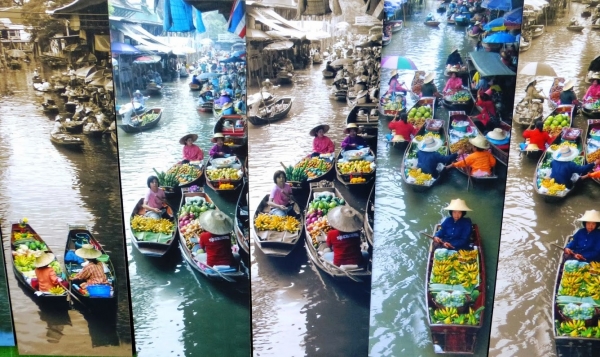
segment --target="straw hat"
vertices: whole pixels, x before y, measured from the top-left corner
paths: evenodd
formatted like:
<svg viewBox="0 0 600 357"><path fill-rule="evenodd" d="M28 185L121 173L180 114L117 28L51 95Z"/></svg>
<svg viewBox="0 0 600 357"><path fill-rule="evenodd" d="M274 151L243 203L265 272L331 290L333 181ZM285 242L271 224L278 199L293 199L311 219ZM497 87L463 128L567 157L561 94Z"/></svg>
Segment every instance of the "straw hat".
<svg viewBox="0 0 600 357"><path fill-rule="evenodd" d="M535 79L534 79L528 83L526 87L526 89L530 87L532 85L533 85L537 84L537 80Z"/></svg>
<svg viewBox="0 0 600 357"><path fill-rule="evenodd" d="M402 142L406 141L404 137L402 135L396 134L396 136L395 134L391 140L393 142Z"/></svg>
<svg viewBox="0 0 600 357"><path fill-rule="evenodd" d="M501 141L506 139L507 137L506 132L500 128L495 128L495 129L487 134L487 136L491 139Z"/></svg>
<svg viewBox="0 0 600 357"><path fill-rule="evenodd" d="M581 218L577 219L578 221L587 222L595 222L600 223L600 212L599 212L595 210L587 210Z"/></svg>
<svg viewBox="0 0 600 357"><path fill-rule="evenodd" d="M473 211L467 206L465 201L461 199L453 199L448 206L444 208L444 210L451 211L465 211L463 212L469 211Z"/></svg>
<svg viewBox="0 0 600 357"><path fill-rule="evenodd" d="M418 149L422 151L429 152L434 152L438 150L443 144L441 140L430 136L428 136L418 145Z"/></svg>
<svg viewBox="0 0 600 357"><path fill-rule="evenodd" d="M553 153L552 157L554 160L561 161L565 162L573 160L579 153L578 150L576 150L569 146L562 146L561 148Z"/></svg>
<svg viewBox="0 0 600 357"><path fill-rule="evenodd" d="M432 82L434 78L434 74L432 73L431 73L426 76L425 75L424 82L424 83L428 83Z"/></svg>
<svg viewBox="0 0 600 357"><path fill-rule="evenodd" d="M458 68L455 66L453 66L447 69L448 74L449 73L458 73Z"/></svg>
<svg viewBox="0 0 600 357"><path fill-rule="evenodd" d="M459 50L459 48L458 47L454 47L451 52L451 54L455 52L458 52Z"/></svg>
<svg viewBox="0 0 600 357"><path fill-rule="evenodd" d="M217 138L223 138L224 140L224 135L221 133L215 133L213 136L213 138L211 138L211 142L216 143Z"/></svg>
<svg viewBox="0 0 600 357"><path fill-rule="evenodd" d="M75 253L78 256L85 259L95 259L102 255L102 252L96 249L90 244L83 244L81 248L76 250Z"/></svg>
<svg viewBox="0 0 600 357"><path fill-rule="evenodd" d="M393 70L390 72L390 76L392 77L398 74L398 71L397 70Z"/></svg>
<svg viewBox="0 0 600 357"><path fill-rule="evenodd" d="M344 130L344 134L348 134L348 133L350 129L355 129L358 133L359 129L358 127L355 123L351 123L349 124L348 124L346 128Z"/></svg>
<svg viewBox="0 0 600 357"><path fill-rule="evenodd" d="M490 146L488 141L484 136L480 135L479 135L474 138L468 140L474 146L478 148L485 149L489 149Z"/></svg>
<svg viewBox="0 0 600 357"><path fill-rule="evenodd" d="M525 149L525 151L538 151L540 150L537 144L528 144Z"/></svg>
<svg viewBox="0 0 600 357"><path fill-rule="evenodd" d="M352 208L348 206L339 206L330 210L327 215L327 219L330 226L339 231L344 232L354 232L360 230L363 226L363 217L359 212Z"/></svg>
<svg viewBox="0 0 600 357"><path fill-rule="evenodd" d="M194 134L187 134L179 140L179 143L182 145L186 145L186 143L187 139L192 138L193 143L194 142L198 139L198 135Z"/></svg>
<svg viewBox="0 0 600 357"><path fill-rule="evenodd" d="M328 132L330 128L330 126L325 124L321 124L323 125L319 125L310 130L309 135L312 136L317 136L318 131L323 128L324 134Z"/></svg>
<svg viewBox="0 0 600 357"><path fill-rule="evenodd" d="M564 84L563 89L564 91L572 89L574 85L574 82L571 80L568 81Z"/></svg>
<svg viewBox="0 0 600 357"><path fill-rule="evenodd" d="M230 233L233 229L233 223L230 217L221 211L215 210L209 210L203 213L202 213L199 219L200 226L204 228L207 231L213 234L225 234Z"/></svg>
<svg viewBox="0 0 600 357"><path fill-rule="evenodd" d="M364 97L368 94L368 90L364 89L365 90L360 90L357 94L357 99Z"/></svg>
<svg viewBox="0 0 600 357"><path fill-rule="evenodd" d="M600 72L595 72L591 77L592 81L593 80L595 79L600 80Z"/></svg>
<svg viewBox="0 0 600 357"><path fill-rule="evenodd" d="M54 254L50 253L43 253L42 255L36 258L34 265L36 268L40 268L44 267L48 265L53 261L55 260L55 258Z"/></svg>

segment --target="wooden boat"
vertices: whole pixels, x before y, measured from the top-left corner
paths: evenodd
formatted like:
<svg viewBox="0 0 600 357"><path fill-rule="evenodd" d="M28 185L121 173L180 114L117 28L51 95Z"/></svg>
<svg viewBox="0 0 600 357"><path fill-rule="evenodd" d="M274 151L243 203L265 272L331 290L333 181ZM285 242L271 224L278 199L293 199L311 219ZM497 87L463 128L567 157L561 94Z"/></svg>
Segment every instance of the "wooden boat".
<svg viewBox="0 0 600 357"><path fill-rule="evenodd" d="M379 103L366 103L364 104L356 104L350 111L346 119L346 125L353 123L357 125L362 131L361 136L369 142L377 141L377 137L379 122L379 115L373 115L371 114L373 110L377 109Z"/></svg>
<svg viewBox="0 0 600 357"><path fill-rule="evenodd" d="M551 114L542 120L545 122L549 116L554 116L558 114L568 114L570 118L570 122L569 126L572 126L574 106L570 105L562 105L553 110ZM553 134L549 132L545 128L542 130L549 133L553 145L554 144L559 144L560 140L559 138L562 131L558 132L558 134ZM521 153L524 153L529 155L543 152L547 149L543 148L539 148L539 150L524 150L524 148L520 148Z"/></svg>
<svg viewBox="0 0 600 357"><path fill-rule="evenodd" d="M79 286L75 283L71 283L70 289L80 302L91 308L103 309L97 312L105 313L105 308L115 307L117 300L117 279L115 270L113 264L101 245L93 236L86 225L70 225L67 238L64 260L65 264L65 269L67 276L73 276L84 268L79 264L75 262L68 262L67 252L71 251L73 255L76 249L80 249L83 244L90 244L96 249L100 251L102 255L99 259L105 267L105 274L112 291L108 296L95 296L85 295L79 290Z"/></svg>
<svg viewBox="0 0 600 357"><path fill-rule="evenodd" d="M382 41L382 46L384 46L384 47L390 44L392 39L392 37L391 36L387 37L389 36L383 36ZM330 77L324 77L327 78L332 78Z"/></svg>
<svg viewBox="0 0 600 357"><path fill-rule="evenodd" d="M31 283L33 278L37 279L34 270L24 273L20 271L15 262L15 255L10 253L14 273L16 278L32 296L32 298L39 302L47 303L52 306L67 307L67 292L65 291L60 295L55 295L48 293L43 293L39 291L36 282ZM53 253L51 249L29 224L12 223L10 240L11 244L11 252L16 252L22 244L28 244L32 242L40 243L45 245L47 253ZM62 272L57 276L68 282L66 275ZM53 265L60 267L55 255ZM68 284L66 287L63 284L63 287L68 289Z"/></svg>
<svg viewBox="0 0 600 357"><path fill-rule="evenodd" d="M289 72L284 70L282 70L278 72L276 80L278 84L292 84L294 75L293 72Z"/></svg>
<svg viewBox="0 0 600 357"><path fill-rule="evenodd" d="M426 21L423 23L427 26L432 27L438 27L438 26L440 23L440 21Z"/></svg>
<svg viewBox="0 0 600 357"><path fill-rule="evenodd" d="M380 97L379 104L377 108L379 112L379 116L387 120L391 120L396 117L400 117L401 114L406 113L406 100L405 96L397 95L393 98L391 94ZM395 102L391 102L394 98ZM395 109L388 109L390 108L397 108ZM391 103L391 106L387 105Z"/></svg>
<svg viewBox="0 0 600 357"><path fill-rule="evenodd" d="M323 58L320 53L315 53L312 57L312 64L314 65L323 63Z"/></svg>
<svg viewBox="0 0 600 357"><path fill-rule="evenodd" d="M234 221L234 226L237 244L240 249L240 253L244 256L244 259L248 260L250 255L249 226L249 208L248 199L249 191L247 182L245 181L236 205L236 213Z"/></svg>
<svg viewBox="0 0 600 357"><path fill-rule="evenodd" d="M531 48L531 42L527 42L521 37L519 45L519 52L524 52Z"/></svg>
<svg viewBox="0 0 600 357"><path fill-rule="evenodd" d="M368 173L351 173L343 174L340 172L339 165L341 164L340 159L344 159L343 158L344 151L340 151L336 158L335 164L336 176L339 181L349 188L365 189L363 188L375 180L376 169L372 167L372 171ZM373 157L373 162L375 162L375 155L372 149L369 149L369 153L368 156ZM361 182L350 182L354 178L361 178L365 180Z"/></svg>
<svg viewBox="0 0 600 357"><path fill-rule="evenodd" d="M543 191L541 186L542 182L542 170L549 169L552 161L553 160L552 155L554 151L553 147L557 149L562 144L566 142L575 143L580 154L575 158L572 161L581 165L585 163L585 155L582 143L582 130L577 128L563 128L561 135L556 138L552 146L545 151L540 158L536 167L533 179L533 182L536 193L540 195L548 202L555 202L564 199L572 190L577 182L573 186L573 188L569 189L568 188L553 195Z"/></svg>
<svg viewBox="0 0 600 357"><path fill-rule="evenodd" d="M467 112L471 110L474 104L474 100L471 92L468 88L463 88L463 90L454 93L450 95L443 95L442 102L443 106L450 110L457 111L463 111ZM468 100L461 100L459 101L453 100L452 96L459 92L463 92L468 96Z"/></svg>
<svg viewBox="0 0 600 357"><path fill-rule="evenodd" d="M59 111L59 109L54 100L50 99L49 99L44 103L42 103L43 111L46 114L57 114Z"/></svg>
<svg viewBox="0 0 600 357"><path fill-rule="evenodd" d="M148 240L140 240L140 238L145 238L145 232L135 232L131 225L131 220L136 216L145 216L146 210L143 206L144 198L141 198L135 206L130 217L130 227L132 244L137 248L140 253L146 256L160 258L166 255L176 244L178 230L174 226L173 233L169 236L159 236L158 238L152 237L154 239ZM166 208L166 213L171 216L173 216L173 209L168 205L163 203L163 208ZM174 216L171 220L176 227L177 224L177 220Z"/></svg>
<svg viewBox="0 0 600 357"><path fill-rule="evenodd" d="M343 266L339 267L323 258L322 254L327 247L327 235L321 231L313 239L308 232L311 226L307 221L308 210L306 209L303 222L305 231L305 245L309 256L312 262L324 273L335 279L350 281L361 283L370 279L371 275L370 262L366 262L363 266L357 265L345 267ZM345 199L334 186L333 182L322 182L311 184L309 198L306 207L314 200L314 194L329 192L338 198ZM367 241L364 232L361 231L360 235L363 245L367 245ZM324 185L326 183L329 185Z"/></svg>
<svg viewBox="0 0 600 357"><path fill-rule="evenodd" d="M75 134L83 132L82 131L84 126L83 121L71 121L67 122L63 122L63 128L69 133Z"/></svg>
<svg viewBox="0 0 600 357"><path fill-rule="evenodd" d="M144 115L151 114L157 115L154 120L149 122L144 125L140 125L136 126L129 124L121 124L117 126L127 133L136 133L146 131L153 128L157 126L162 116L163 108L151 108L143 114L136 116L132 117L131 120L135 119L139 121Z"/></svg>
<svg viewBox="0 0 600 357"><path fill-rule="evenodd" d="M594 119L600 119L600 107L596 109L593 109L592 104L593 106L593 102L584 102L582 106L580 108L581 112L587 117ZM599 101L600 101L600 100L596 100Z"/></svg>
<svg viewBox="0 0 600 357"><path fill-rule="evenodd" d="M584 152L587 162L590 163L594 162L593 157L591 159L589 156L590 154L595 152L600 149L600 138L598 134L592 134L591 132L593 128L596 133L600 130L600 119L591 119L587 121L587 127L585 139ZM595 178L593 179L596 183L600 184L600 178ZM594 168L594 172L599 170L598 168Z"/></svg>
<svg viewBox="0 0 600 357"><path fill-rule="evenodd" d="M577 25L573 25L571 26L567 26L567 30L575 32L582 32L582 31L584 28L584 26Z"/></svg>
<svg viewBox="0 0 600 357"><path fill-rule="evenodd" d="M540 37L545 32L545 28L544 25L531 25L530 28L532 32L532 38L534 39Z"/></svg>
<svg viewBox="0 0 600 357"><path fill-rule="evenodd" d="M50 135L50 139L54 144L69 147L80 147L84 145L84 141L81 138L66 134L62 133L51 133Z"/></svg>
<svg viewBox="0 0 600 357"><path fill-rule="evenodd" d="M196 271L207 278L214 281L234 283L238 280L242 279L246 277L245 273L241 269L240 264L238 264L234 267L212 267L196 258L192 251L193 247L198 243L194 243L185 238L181 231L178 220L177 221L177 229L180 237L179 244L184 257L188 264ZM182 198L179 209L184 206L186 202L186 198L197 197L202 197L207 203L214 204L208 195L204 192L190 192L185 189L182 192ZM235 238L234 231L230 233L232 247L235 243ZM196 235L191 238L200 239ZM215 210L219 210L217 206Z"/></svg>
<svg viewBox="0 0 600 357"><path fill-rule="evenodd" d="M536 121L543 119L543 103L537 100L535 100L530 103L524 97L515 107L515 113L513 116L513 122L518 124L522 126L529 126Z"/></svg>
<svg viewBox="0 0 600 357"><path fill-rule="evenodd" d="M452 146L461 140L467 138L472 138L482 134L479 131L471 119L462 111L449 111L450 119L448 129L448 137L447 144L450 153L454 153L458 150L452 150ZM470 176L473 182L481 181L482 182L487 182L498 179L494 167L490 176L479 177L477 176L472 176L465 167L458 167L457 170L461 173L467 176ZM468 124L466 133L462 136L459 131L452 129L454 121L460 121L467 122ZM467 153L462 155L466 158ZM462 160L460 156L457 160Z"/></svg>
<svg viewBox="0 0 600 357"><path fill-rule="evenodd" d="M470 24L470 17L469 13L465 13L457 15L456 15L454 19L455 21L455 25L458 26L469 26Z"/></svg>
<svg viewBox="0 0 600 357"><path fill-rule="evenodd" d="M444 172L443 170L438 178L434 178L421 184L417 184L416 181L409 180L409 174L410 168L414 167L417 161L418 145L419 141L417 139L418 136L423 137L428 134L438 134L442 143L442 147L437 151L444 155L448 155L449 149L447 146L447 132L443 120L433 119L428 119L424 125L419 130L416 137L408 143L400 169L403 182L411 187L414 191L421 192L426 190L431 187L440 179Z"/></svg>
<svg viewBox="0 0 600 357"><path fill-rule="evenodd" d="M224 115L220 117L215 124L213 131L215 133L222 133L225 137L225 144L227 145L233 150L247 149L248 138L247 123L245 116L235 114L233 115Z"/></svg>
<svg viewBox="0 0 600 357"><path fill-rule="evenodd" d="M396 21L391 21L387 23L391 25L392 34L393 33L395 33L399 31L403 28L403 21L401 20L394 20Z"/></svg>
<svg viewBox="0 0 600 357"><path fill-rule="evenodd" d="M336 72L329 71L327 70L323 70L322 73L324 79L334 78L336 76Z"/></svg>
<svg viewBox="0 0 600 357"><path fill-rule="evenodd" d="M265 107L261 108L259 107L258 111L255 115L249 114L248 119L252 124L256 126L269 124L283 119L288 115L291 109L294 100L290 97L282 97L276 101L272 104L269 104Z"/></svg>
<svg viewBox="0 0 600 357"><path fill-rule="evenodd" d="M560 101L560 95L563 89L564 83L565 83L565 79L561 77L558 77L554 78L553 83L550 89L549 96L548 106L553 110L559 105Z"/></svg>
<svg viewBox="0 0 600 357"><path fill-rule="evenodd" d="M106 129L100 128L92 128L88 129L84 127L83 130L83 134L92 137L102 137L103 135L106 131Z"/></svg>
<svg viewBox="0 0 600 357"><path fill-rule="evenodd" d="M375 184L372 188L365 208L364 227L365 236L371 248L375 247L374 246L374 212L375 208L374 204L375 196Z"/></svg>
<svg viewBox="0 0 600 357"><path fill-rule="evenodd" d="M223 164L223 161L230 161L231 157L226 159L209 159L205 168L204 174L205 174L206 185L219 194L224 194L234 192L243 186L244 168L241 162L237 156L235 156L233 162L228 164ZM212 180L210 178L210 173L218 168L227 168L229 167L238 168L241 172L239 175L238 179L233 180L224 178Z"/></svg>
<svg viewBox="0 0 600 357"><path fill-rule="evenodd" d="M595 23L591 25L591 29L594 30L600 30L600 24L597 24Z"/></svg>
<svg viewBox="0 0 600 357"><path fill-rule="evenodd" d="M430 281L433 272L434 254L435 250L433 240L430 245L426 276L426 288L427 315L433 341L443 352L435 352L446 354L466 354L473 355L475 350L477 334L483 325L485 301L486 301L486 273L482 243L483 241L478 230L478 226L474 224L472 228L471 242L477 250L477 262L479 273L479 284L474 288L480 293L474 301L467 302L467 306L477 315L476 325L452 323L451 324L439 323L434 322L432 312L439 308L438 303L434 301L436 291L450 291L450 285L435 284ZM469 313L470 311L465 308L459 308L461 313ZM438 224L435 229L436 232L442 227ZM467 294L470 297L472 293Z"/></svg>
<svg viewBox="0 0 600 357"><path fill-rule="evenodd" d="M149 82L146 88L146 92L150 95L160 95L161 93L162 87L159 85L153 82Z"/></svg>
<svg viewBox="0 0 600 357"><path fill-rule="evenodd" d="M281 258L287 257L299 244L304 233L304 228L302 224L296 233L269 231L257 231L256 226L253 225L250 231L252 237L255 243L255 246L267 256ZM260 213L264 213L269 214L271 210L267 203L270 195L266 194L259 204L257 209L253 215L255 221ZM297 203L294 203L293 214L301 222L305 221L303 216Z"/></svg>

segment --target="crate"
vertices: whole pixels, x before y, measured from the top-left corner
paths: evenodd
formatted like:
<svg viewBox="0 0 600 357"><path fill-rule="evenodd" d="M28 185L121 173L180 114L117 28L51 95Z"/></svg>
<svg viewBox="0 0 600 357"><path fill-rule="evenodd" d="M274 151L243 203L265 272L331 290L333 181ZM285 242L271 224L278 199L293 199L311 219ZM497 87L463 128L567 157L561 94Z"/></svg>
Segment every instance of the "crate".
<svg viewBox="0 0 600 357"><path fill-rule="evenodd" d="M90 297L110 297L111 295L111 286L109 285L88 285L87 288L88 293Z"/></svg>

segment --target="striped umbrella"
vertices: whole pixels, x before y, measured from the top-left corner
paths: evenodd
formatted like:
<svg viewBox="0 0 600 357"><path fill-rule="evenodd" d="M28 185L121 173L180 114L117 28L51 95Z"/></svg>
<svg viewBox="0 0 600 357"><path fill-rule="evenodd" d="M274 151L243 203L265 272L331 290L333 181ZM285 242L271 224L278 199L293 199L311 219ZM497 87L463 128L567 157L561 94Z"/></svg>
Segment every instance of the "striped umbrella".
<svg viewBox="0 0 600 357"><path fill-rule="evenodd" d="M382 58L381 67L384 68L404 70L418 70L416 66L413 61L406 57L400 56L387 56Z"/></svg>
<svg viewBox="0 0 600 357"><path fill-rule="evenodd" d="M503 18L498 18L491 21L485 25L483 27L484 30L489 31L502 31L506 30L505 23L505 19Z"/></svg>

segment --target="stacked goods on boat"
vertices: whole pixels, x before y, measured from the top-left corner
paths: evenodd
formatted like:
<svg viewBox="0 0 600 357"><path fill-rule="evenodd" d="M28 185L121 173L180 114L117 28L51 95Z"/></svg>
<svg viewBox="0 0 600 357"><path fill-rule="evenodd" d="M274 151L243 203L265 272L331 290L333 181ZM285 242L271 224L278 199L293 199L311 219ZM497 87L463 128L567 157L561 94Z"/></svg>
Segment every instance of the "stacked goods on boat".
<svg viewBox="0 0 600 357"><path fill-rule="evenodd" d="M600 111L600 99L594 100L596 99L593 99L589 100L585 100L583 104L583 107L588 110L591 111Z"/></svg>
<svg viewBox="0 0 600 357"><path fill-rule="evenodd" d="M328 232L332 229L329 225L327 219L327 213L332 209L338 206L345 205L345 200L341 198L335 197L334 192L317 192L313 201L309 205L306 218L307 224L307 231L311 238L312 244L317 249L320 243L318 239L319 236L323 237L321 241L325 239Z"/></svg>
<svg viewBox="0 0 600 357"><path fill-rule="evenodd" d="M143 126L157 119L160 114L152 111L150 111L137 118L137 119L141 126Z"/></svg>
<svg viewBox="0 0 600 357"><path fill-rule="evenodd" d="M589 131L590 136L588 140L586 150L587 148L587 162L590 163L595 162L595 160L600 159L600 129L594 128ZM594 167L593 172L600 170L600 167L596 166L598 167Z"/></svg>
<svg viewBox="0 0 600 357"><path fill-rule="evenodd" d="M467 102L471 99L471 95L468 90L464 89L462 89L457 91L452 94L446 95L444 98L445 100L453 102Z"/></svg>
<svg viewBox="0 0 600 357"><path fill-rule="evenodd" d="M423 126L427 119L433 119L432 110L431 105L427 105L417 108L413 108L409 111L408 115L408 123L412 124L416 128L418 129Z"/></svg>
<svg viewBox="0 0 600 357"><path fill-rule="evenodd" d="M600 298L600 263L596 262L587 263L574 260L567 260L564 265L559 288L556 297L556 302L559 315L565 320L559 323L558 319L555 326L557 335L562 336L594 338L600 338L600 327L597 323L597 319L599 314L597 310L600 306L597 302Z"/></svg>
<svg viewBox="0 0 600 357"><path fill-rule="evenodd" d="M300 222L295 217L289 216L281 216L264 213L261 213L255 218L254 225L257 231L271 231L282 232L297 233L300 228Z"/></svg>
<svg viewBox="0 0 600 357"><path fill-rule="evenodd" d="M191 250L195 245L199 243L198 239L200 235L205 230L200 226L199 219L201 214L209 210L215 210L216 208L214 204L206 202L206 201L202 196L185 197L186 203L181 208L178 213L179 215L178 226L187 247Z"/></svg>
<svg viewBox="0 0 600 357"><path fill-rule="evenodd" d="M477 299L480 293L479 287L481 283L480 279L478 249L469 251L463 250L458 251L441 248L435 251L433 258L433 264L430 278L429 289L436 308L430 308L431 323L436 324L478 325L482 307L475 311L470 307Z"/></svg>
<svg viewBox="0 0 600 357"><path fill-rule="evenodd" d="M308 176L304 169L304 167L296 165L296 167L290 166L286 167L285 172L287 179L287 181L298 182L303 182L307 180Z"/></svg>
<svg viewBox="0 0 600 357"><path fill-rule="evenodd" d="M400 95L395 95L397 94L393 93L389 94L383 96L380 101L380 104L386 114L395 114L395 112L400 112L406 109L406 102L404 97Z"/></svg>
<svg viewBox="0 0 600 357"><path fill-rule="evenodd" d="M155 219L136 214L131 220L131 227L137 240L139 241L166 242L172 238L175 227L172 221L163 218L159 219Z"/></svg>
<svg viewBox="0 0 600 357"><path fill-rule="evenodd" d="M565 185L556 183L553 179L550 178L551 172L551 163L553 159L553 153L558 150L563 146L567 145L572 147L572 149L579 151L576 143L565 141L559 145L555 144L551 145L547 150L547 154L538 169L537 176L537 181L538 191L541 193L560 197L565 196L568 191ZM578 165L584 165L584 159L582 156L578 156L572 161Z"/></svg>
<svg viewBox="0 0 600 357"><path fill-rule="evenodd" d="M476 127L472 127L468 121L458 120L453 119L451 123L449 132L450 136L450 152L455 154L458 150L462 150L466 153L470 147L469 143L469 139L477 136L478 132Z"/></svg>
<svg viewBox="0 0 600 357"><path fill-rule="evenodd" d="M167 171L167 175L170 174L174 174L175 177L180 185L184 185L194 181L201 177L202 171L195 166L188 164L184 164L182 165L176 164Z"/></svg>
<svg viewBox="0 0 600 357"><path fill-rule="evenodd" d="M213 168L206 171L208 177L210 181L214 181L227 180L236 181L240 179L243 173L240 169L230 168ZM232 189L236 186L228 182L220 182L218 189Z"/></svg>
<svg viewBox="0 0 600 357"><path fill-rule="evenodd" d="M556 137L562 132L562 128L566 127L570 127L570 118L568 114L558 114L554 116L548 116L544 123L544 131L548 132L551 137Z"/></svg>
<svg viewBox="0 0 600 357"><path fill-rule="evenodd" d="M294 166L294 169L299 169L305 173L308 179L313 179L323 175L329 171L333 165L331 161L318 157L306 157ZM300 181L299 179L295 181Z"/></svg>
<svg viewBox="0 0 600 357"><path fill-rule="evenodd" d="M353 150L344 152L343 158L338 159L337 166L338 170L341 175L351 175L350 183L359 183L366 182L366 178L361 175L366 174L370 174L374 172L375 168L374 157L369 155L368 149L362 149L360 150ZM359 175L356 177L351 177L355 175Z"/></svg>
<svg viewBox="0 0 600 357"><path fill-rule="evenodd" d="M179 185L179 181L178 177L180 165L177 165L172 168L168 170L168 173L163 172L159 172L153 168L154 172L155 172L160 183L161 187L173 188Z"/></svg>
<svg viewBox="0 0 600 357"><path fill-rule="evenodd" d="M260 108L259 107L258 116L263 117L273 116L275 115L283 112L287 109L288 103L282 101L273 104L269 106L264 106Z"/></svg>
<svg viewBox="0 0 600 357"><path fill-rule="evenodd" d="M406 182L419 185L429 186L432 184L433 178L431 174L423 173L420 168L417 167L418 163L417 154L418 150L411 150L405 162L405 170ZM432 137L435 139L441 139L439 134L429 132L424 135L419 135L413 138L413 143L417 145L427 137ZM438 150L439 154L446 155L447 153L447 149L445 146L441 146Z"/></svg>
<svg viewBox="0 0 600 357"><path fill-rule="evenodd" d="M530 102L524 100L520 102L515 106L515 115L516 117L533 119L542 117L543 112L543 103L539 102L534 102L528 103ZM560 95L560 92L557 93Z"/></svg>
<svg viewBox="0 0 600 357"><path fill-rule="evenodd" d="M15 266L16 268L30 285L34 286L33 282L38 280L35 273L35 265L36 258L43 254L49 248L44 243L34 240L29 239L28 233L14 233L20 236L18 237L21 239L15 240L15 246L18 248L12 252ZM54 270L57 276L66 279L58 262L58 261L54 260L48 266ZM59 286L56 286L49 290L49 293L53 295L62 295L66 294L65 289Z"/></svg>

